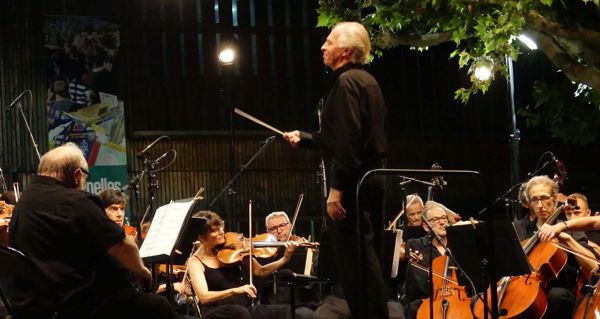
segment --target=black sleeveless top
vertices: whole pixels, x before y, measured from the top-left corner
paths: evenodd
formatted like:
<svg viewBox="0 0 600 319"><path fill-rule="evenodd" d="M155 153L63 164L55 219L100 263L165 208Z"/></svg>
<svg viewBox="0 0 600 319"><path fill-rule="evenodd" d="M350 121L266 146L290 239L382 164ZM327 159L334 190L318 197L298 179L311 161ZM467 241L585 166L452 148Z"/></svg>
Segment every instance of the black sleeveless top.
<svg viewBox="0 0 600 319"><path fill-rule="evenodd" d="M196 255L195 257L200 261L204 267L204 271L205 277L209 291L220 291L241 286L245 284L242 280L242 273L239 264L231 266L225 266L218 268L212 268L203 263ZM250 305L250 300L246 294L238 294L203 306L233 305L243 305L245 306Z"/></svg>

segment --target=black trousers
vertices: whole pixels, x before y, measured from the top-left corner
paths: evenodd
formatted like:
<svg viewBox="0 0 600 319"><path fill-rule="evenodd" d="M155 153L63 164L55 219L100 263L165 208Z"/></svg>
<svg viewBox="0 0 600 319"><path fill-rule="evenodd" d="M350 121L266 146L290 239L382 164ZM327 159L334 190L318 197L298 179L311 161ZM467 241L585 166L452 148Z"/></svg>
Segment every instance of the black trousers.
<svg viewBox="0 0 600 319"><path fill-rule="evenodd" d="M361 192L361 211L357 213L355 191L352 189L342 190L342 205L347 213L346 218L340 221L332 221L330 224L337 267L337 272L336 276L341 283L353 318L358 319L367 318L371 319L388 318L387 299L384 281L379 258L376 249L381 238L381 230L383 229L381 208L383 196L383 183L378 179L367 183ZM359 230L360 226L362 247L358 243ZM359 248L362 248L362 261L359 257Z"/></svg>

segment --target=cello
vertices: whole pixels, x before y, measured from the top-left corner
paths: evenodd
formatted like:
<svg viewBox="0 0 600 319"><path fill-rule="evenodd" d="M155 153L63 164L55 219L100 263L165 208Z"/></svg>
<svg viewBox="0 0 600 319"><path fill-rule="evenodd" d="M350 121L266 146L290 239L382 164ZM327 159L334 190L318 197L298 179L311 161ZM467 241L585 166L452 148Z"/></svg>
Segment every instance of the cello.
<svg viewBox="0 0 600 319"><path fill-rule="evenodd" d="M555 244L556 239L550 242L541 242L537 233L523 243L523 249L528 258L529 262L533 269L532 273L526 275L501 278L497 285L498 299L499 318L521 318L525 319L540 318L545 314L547 306L547 299L544 289L550 280L556 278L567 262L567 253ZM485 318L483 301L479 299L476 304L474 310L475 317L480 319ZM562 211L563 206L559 206L548 218L545 223L550 224L554 223ZM488 288L488 302L489 302L491 294Z"/></svg>
<svg viewBox="0 0 600 319"><path fill-rule="evenodd" d="M425 299L419 308L417 314L417 319L427 319L432 317L429 311L431 301L433 304L433 318L451 319L456 318L464 319L465 318L472 318L470 306L470 299L467 294L464 286L459 286L456 275L455 267L450 266L450 259L445 254L434 259L432 263L433 274L444 274L433 276L434 295L429 298Z"/></svg>

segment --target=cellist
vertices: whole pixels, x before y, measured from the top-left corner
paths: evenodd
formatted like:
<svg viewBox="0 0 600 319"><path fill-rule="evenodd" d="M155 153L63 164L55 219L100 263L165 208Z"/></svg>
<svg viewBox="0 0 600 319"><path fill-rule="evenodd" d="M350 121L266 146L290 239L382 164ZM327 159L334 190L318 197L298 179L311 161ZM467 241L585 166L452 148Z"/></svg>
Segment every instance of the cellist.
<svg viewBox="0 0 600 319"><path fill-rule="evenodd" d="M544 224L557 207L557 196L559 192L557 183L546 176L535 176L528 181L524 190L525 205L530 212L514 224L520 240L524 240L534 235ZM576 255L568 254L568 262L557 278L549 282L546 288L548 306L543 319L555 318L559 319L570 318L574 306L576 295L577 275L581 268L585 273L589 273L595 265L587 259ZM580 232L565 233L557 237L561 243L566 245L569 249L585 256L593 257L591 249L587 243L587 239L584 233ZM557 225L565 222L558 221Z"/></svg>
<svg viewBox="0 0 600 319"><path fill-rule="evenodd" d="M429 297L428 278L428 274L426 270L420 269L410 262L406 272L406 299L407 303L406 312L406 319L414 319L421 304L422 300ZM426 266L430 264L431 260L445 254L445 250L442 244L437 239L433 239L432 243L435 248L431 256L428 241L427 235L417 239L410 239L406 245L406 252L418 258L421 264ZM447 234L446 229L449 225L448 210L442 205L432 201L428 201L425 206L423 211L423 215L433 227L433 231L447 244ZM426 231L430 231L426 224L421 224Z"/></svg>

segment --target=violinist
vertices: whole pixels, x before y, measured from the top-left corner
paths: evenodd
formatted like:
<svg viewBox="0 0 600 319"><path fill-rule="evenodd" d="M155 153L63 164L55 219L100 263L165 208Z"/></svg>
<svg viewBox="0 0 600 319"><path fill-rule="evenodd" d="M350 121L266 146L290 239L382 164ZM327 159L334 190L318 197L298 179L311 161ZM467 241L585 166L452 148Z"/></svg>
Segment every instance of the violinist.
<svg viewBox="0 0 600 319"><path fill-rule="evenodd" d="M313 313L319 302L319 294L316 290L317 287L300 285L295 287L294 295L295 297L295 315L297 319L313 318ZM285 211L277 211L269 214L265 219L265 225L268 233L275 236L277 240L285 242L289 239L293 241L301 242L307 240L302 237L295 235L290 235L292 228L289 217ZM291 299L289 286L285 284L279 284L275 283L274 286L268 284L261 290L262 300L270 304L280 304L284 303L289 304ZM300 256L304 256L308 257L308 255L299 255L297 252L292 258L291 264L296 266L300 263L303 268L306 262L306 258L300 260ZM315 264L318 255L313 253L311 263ZM275 258L281 257L281 249ZM295 272L301 272L297 269L291 269ZM276 278L266 278L272 280L276 280Z"/></svg>
<svg viewBox="0 0 600 319"><path fill-rule="evenodd" d="M521 241L530 237L539 229L543 229L548 226L544 224L557 207L558 184L546 176L535 176L527 182L524 192L529 213L514 224ZM595 265L587 259L576 255L568 254L568 262L557 278L549 282L546 288L548 307L543 318L547 319L554 318L569 318L573 310L576 296L576 290L578 271L582 270L588 275ZM585 256L593 257L591 249L587 244L587 238L583 232L564 232L557 237L561 243L566 245L569 249ZM566 222L557 222L558 228Z"/></svg>
<svg viewBox="0 0 600 319"><path fill-rule="evenodd" d="M0 245L6 246L8 243L8 227L12 214L15 202L14 200L14 196L9 196L11 195L7 193L15 193L11 192L7 192L0 195Z"/></svg>
<svg viewBox="0 0 600 319"><path fill-rule="evenodd" d="M592 216L592 212L588 204L588 199L584 194L580 193L574 193L569 195L567 201L569 205L565 206L564 211L567 220L570 220L579 218ZM585 232L588 239L588 244L592 247L597 258L600 258L600 230L590 230Z"/></svg>
<svg viewBox="0 0 600 319"><path fill-rule="evenodd" d="M433 259L445 254L445 250L442 244L435 238L431 241L434 248L431 256L430 252L428 235L415 239L411 239L407 241L406 246L407 257L411 256L411 261L408 265L406 272L406 315L407 319L412 319L416 318L417 312L422 303L422 299L429 298L428 273L424 267L428 267ZM434 231L447 245L447 234L446 229L450 224L449 222L448 211L445 206L433 201L428 201L425 206L423 212L423 217L432 225L433 229L431 231L425 223L421 225L427 232Z"/></svg>
<svg viewBox="0 0 600 319"><path fill-rule="evenodd" d="M265 219L265 224L267 232L272 235L276 236L278 241L287 241L288 239L297 236L290 236L291 230L291 223L289 218L287 214L283 211L279 211L270 213Z"/></svg>
<svg viewBox="0 0 600 319"><path fill-rule="evenodd" d="M418 194L411 194L406 197L406 202L409 203L406 209L406 215L408 223L408 226L421 226L422 222L422 216L421 218L423 212L424 206L423 200L421 198Z"/></svg>
<svg viewBox="0 0 600 319"><path fill-rule="evenodd" d="M125 213L128 201L128 197L119 189L103 189L98 195L101 200L103 209L108 217L120 227L124 226ZM123 272L120 277L124 286L131 286L130 283L131 278L128 273L122 267L118 267L118 264L115 264L116 269L121 272ZM186 288L183 282L177 282L173 284L173 289L180 294L185 294ZM166 285L161 283L157 289L156 293L161 293L166 291ZM135 240L136 238L135 234L127 234L128 236ZM108 260L107 262L114 264L114 261ZM114 273L110 274L108 275L117 277Z"/></svg>
<svg viewBox="0 0 600 319"><path fill-rule="evenodd" d="M128 200L127 196L119 189L103 189L98 195L101 199L104 210L108 217L118 225L122 227L124 223L125 213L126 208Z"/></svg>
<svg viewBox="0 0 600 319"><path fill-rule="evenodd" d="M39 284L43 292L51 295L37 294L32 288L19 285L17 277L10 291L17 300L13 309L16 318L44 318L58 310L60 319L71 318L174 318L174 312L167 300L159 296L122 287L113 277L105 276L106 280L99 280L99 259L114 258L119 264L145 283L149 283L151 279L150 271L144 266L135 243L125 235L122 229L108 218L102 208L100 198L84 191L89 173L87 162L81 150L73 143L68 143L51 150L41 157L38 172L16 206L10 225L9 244L24 253L42 272L43 278Z"/></svg>
<svg viewBox="0 0 600 319"><path fill-rule="evenodd" d="M288 318L290 314L289 306L283 305L263 305L252 307L251 300L257 297L257 288L251 284L242 283L242 270L241 266L248 267L251 259L253 274L260 277L266 276L281 268L291 257L297 245L291 242L287 243L284 257L272 263L262 266L253 258L246 258L232 265L227 265L217 257L219 249L223 247L225 241L224 222L216 213L208 211L200 211L193 215L197 218L205 218L206 222L199 231L198 239L200 243L198 248L194 254L188 261L188 272L193 289L200 304L203 319L230 318L240 318L244 319L251 318Z"/></svg>

